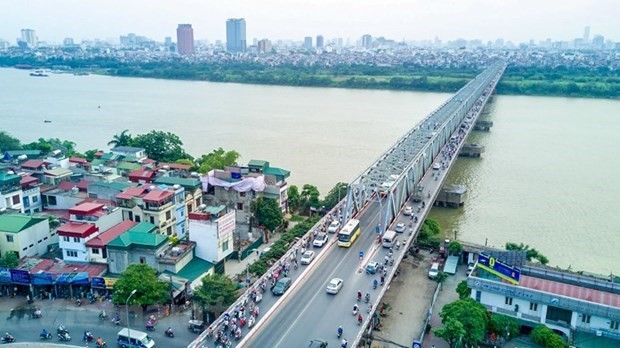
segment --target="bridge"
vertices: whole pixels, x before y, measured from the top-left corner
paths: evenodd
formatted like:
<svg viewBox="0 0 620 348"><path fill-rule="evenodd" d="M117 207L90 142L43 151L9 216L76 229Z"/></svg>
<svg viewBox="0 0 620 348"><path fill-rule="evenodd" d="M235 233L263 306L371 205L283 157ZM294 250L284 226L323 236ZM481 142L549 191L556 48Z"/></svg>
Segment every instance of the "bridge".
<svg viewBox="0 0 620 348"><path fill-rule="evenodd" d="M231 339L231 345L239 347L307 347L311 339L327 340L330 347L340 347L340 340L336 336L336 328L341 324L350 347L355 347L361 341L363 333L388 287L383 285L373 290L372 281L379 278L379 274L369 275L363 270L370 261L383 262L388 250L377 243L377 235L385 232L389 226L398 223L412 224L412 230L397 234L404 247L394 251L395 265L386 268L386 285L391 280L408 247L412 243L464 142L506 68L502 61L489 67L421 121L403 136L350 184L346 197L326 216L340 219L341 225L353 218L360 220L361 234L350 248L337 247L337 234L330 234L328 243L320 249L314 247L317 257L310 265L290 270L287 276L294 281L291 287L283 296L275 297L267 290L258 306L261 310L253 328L243 327L243 337L237 340ZM292 246L291 250L267 272L271 274L294 257L295 251L305 247L314 232L327 223L324 219L312 228L305 237ZM222 328L225 319L222 315L188 347L217 347L211 334ZM261 292L259 284L270 281L263 275L227 312L230 316L243 305L249 306L251 290ZM359 302L364 322L359 326L351 311L358 290L370 294L370 303ZM325 289L332 278L342 278L344 284L338 295L327 295ZM401 211L406 205L411 206L418 220L415 224L409 217L402 216ZM422 199L411 200L416 192L422 194Z"/></svg>

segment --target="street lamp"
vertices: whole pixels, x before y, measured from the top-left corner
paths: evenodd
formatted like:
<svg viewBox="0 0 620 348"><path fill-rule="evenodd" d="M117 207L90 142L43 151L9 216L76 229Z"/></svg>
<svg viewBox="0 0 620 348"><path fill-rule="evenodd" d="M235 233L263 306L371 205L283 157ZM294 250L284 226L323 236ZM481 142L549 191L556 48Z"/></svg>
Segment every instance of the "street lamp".
<svg viewBox="0 0 620 348"><path fill-rule="evenodd" d="M131 335L129 327L129 318L128 303L131 297L135 294L137 290L135 288L130 294L127 299L126 302L126 314L127 322L128 338L129 342L127 343L131 344Z"/></svg>

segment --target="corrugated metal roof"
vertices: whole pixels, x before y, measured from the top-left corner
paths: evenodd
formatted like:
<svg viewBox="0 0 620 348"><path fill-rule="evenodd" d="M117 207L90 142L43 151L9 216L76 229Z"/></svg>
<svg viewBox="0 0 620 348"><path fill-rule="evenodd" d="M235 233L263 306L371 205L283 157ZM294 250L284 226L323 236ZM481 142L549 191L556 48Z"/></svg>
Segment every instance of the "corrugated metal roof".
<svg viewBox="0 0 620 348"><path fill-rule="evenodd" d="M618 308L620 308L620 295L607 292L569 284L522 275L521 274L519 285L528 288L536 290L591 302Z"/></svg>
<svg viewBox="0 0 620 348"><path fill-rule="evenodd" d="M42 222L46 220L46 218L36 218L25 215L14 214L12 215L0 215L0 231L5 232L18 233L34 225Z"/></svg>

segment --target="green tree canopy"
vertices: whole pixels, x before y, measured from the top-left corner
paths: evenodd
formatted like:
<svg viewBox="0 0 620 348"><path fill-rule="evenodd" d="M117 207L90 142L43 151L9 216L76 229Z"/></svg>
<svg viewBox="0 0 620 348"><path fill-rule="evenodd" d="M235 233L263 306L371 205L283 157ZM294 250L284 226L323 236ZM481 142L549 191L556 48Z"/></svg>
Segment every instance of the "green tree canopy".
<svg viewBox="0 0 620 348"><path fill-rule="evenodd" d="M157 271L153 268L145 264L131 264L121 275L114 286L113 302L119 304L124 304L133 290L137 290L135 295L131 297L129 304L140 304L144 309L149 305L165 302L169 299L169 284L157 280Z"/></svg>
<svg viewBox="0 0 620 348"><path fill-rule="evenodd" d="M8 133L4 131L0 131L0 152L3 152L9 150L18 150L22 147L19 139L13 137Z"/></svg>
<svg viewBox="0 0 620 348"><path fill-rule="evenodd" d="M180 159L191 159L190 155L186 153L182 146L183 143L178 136L172 133L162 131L152 130L151 132L144 134L137 135L131 142L131 146L144 148L149 158L159 162L174 162Z"/></svg>
<svg viewBox="0 0 620 348"><path fill-rule="evenodd" d="M218 304L218 301L223 300L222 304L225 306L230 306L237 299L237 284L233 283L229 278L221 274L211 274L202 278L201 282L201 286L198 287L194 293L195 297L202 306L210 306Z"/></svg>
<svg viewBox="0 0 620 348"><path fill-rule="evenodd" d="M303 213L309 213L311 208L320 208L320 193L317 187L313 185L307 184L303 184L302 190L300 194L301 200L301 207Z"/></svg>
<svg viewBox="0 0 620 348"><path fill-rule="evenodd" d="M456 291L459 295L459 299L464 300L470 297L471 293L471 288L468 287L467 282L466 280L462 280L457 286Z"/></svg>
<svg viewBox="0 0 620 348"><path fill-rule="evenodd" d="M333 187L325 197L322 204L327 210L331 210L339 201L346 197L348 187L348 183L340 182Z"/></svg>
<svg viewBox="0 0 620 348"><path fill-rule="evenodd" d="M22 146L27 150L40 150L44 153L48 153L55 150L60 150L68 156L72 156L75 152L75 148L76 144L74 142L66 140L62 140L57 138L50 138L48 139L40 138L35 142L30 143Z"/></svg>
<svg viewBox="0 0 620 348"><path fill-rule="evenodd" d="M438 248L440 244L440 237L441 230L438 222L432 219L426 219L420 229L417 239L417 243L422 246Z"/></svg>
<svg viewBox="0 0 620 348"><path fill-rule="evenodd" d="M550 329L543 325L540 325L533 330L530 334L530 338L536 343L546 348L563 348L567 346L567 345L563 338L559 335L554 332Z"/></svg>
<svg viewBox="0 0 620 348"><path fill-rule="evenodd" d="M127 128L120 133L113 136L112 140L107 143L108 146L118 147L121 146L131 146L133 141L132 135L128 133L129 131Z"/></svg>
<svg viewBox="0 0 620 348"><path fill-rule="evenodd" d="M266 227L270 231L274 231L277 227L281 225L283 221L283 214L278 204L275 200L263 197L259 197L251 203L251 209L254 215L260 224Z"/></svg>
<svg viewBox="0 0 620 348"><path fill-rule="evenodd" d="M507 242L505 246L505 250L517 250L515 251L526 250L526 257L528 261L536 261L544 265L548 264L549 262L548 258L534 248L530 248L530 246L522 243L518 244L511 242Z"/></svg>
<svg viewBox="0 0 620 348"><path fill-rule="evenodd" d="M287 190L288 202L289 209L292 211L297 211L300 207L301 199L298 187L295 185L290 185Z"/></svg>
<svg viewBox="0 0 620 348"><path fill-rule="evenodd" d="M494 313L491 317L488 324L488 331L495 333L498 336L502 337L506 339L511 339L518 336L520 332L520 326L518 320L514 318L504 315Z"/></svg>
<svg viewBox="0 0 620 348"><path fill-rule="evenodd" d="M19 258L18 258L16 253L11 251L5 252L4 257L0 258L0 266L8 268L13 269L17 268L19 264Z"/></svg>
<svg viewBox="0 0 620 348"><path fill-rule="evenodd" d="M94 159L95 153L96 153L102 150L97 149L93 149L91 150L87 150L84 154L84 156L87 160L92 161Z"/></svg>
<svg viewBox="0 0 620 348"><path fill-rule="evenodd" d="M237 164L237 161L241 155L235 150L226 151L220 147L208 154L200 156L196 161L199 167L198 171L201 173L207 173L214 169L223 169L227 166L231 166Z"/></svg>
<svg viewBox="0 0 620 348"><path fill-rule="evenodd" d="M448 251L450 255L459 255L463 250L461 243L455 240L452 240L448 245Z"/></svg>
<svg viewBox="0 0 620 348"><path fill-rule="evenodd" d="M440 334L442 338L446 339L452 348L456 343L460 341L463 344L469 346L476 346L483 341L488 321L487 311L485 307L471 299L455 301L444 306L439 314L444 325L444 329L434 329L435 334ZM456 325L453 321L458 321L461 325ZM461 326L464 330L464 335L461 329L460 331Z"/></svg>

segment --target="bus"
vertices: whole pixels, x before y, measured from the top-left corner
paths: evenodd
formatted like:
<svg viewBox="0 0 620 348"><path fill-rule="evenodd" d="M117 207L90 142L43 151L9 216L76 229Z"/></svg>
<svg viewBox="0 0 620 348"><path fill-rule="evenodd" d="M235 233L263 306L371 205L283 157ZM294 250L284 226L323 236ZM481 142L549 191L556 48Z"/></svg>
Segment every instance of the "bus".
<svg viewBox="0 0 620 348"><path fill-rule="evenodd" d="M338 246L343 247L350 247L358 237L360 233L360 224L359 220L354 219L350 219L341 230L338 235Z"/></svg>

